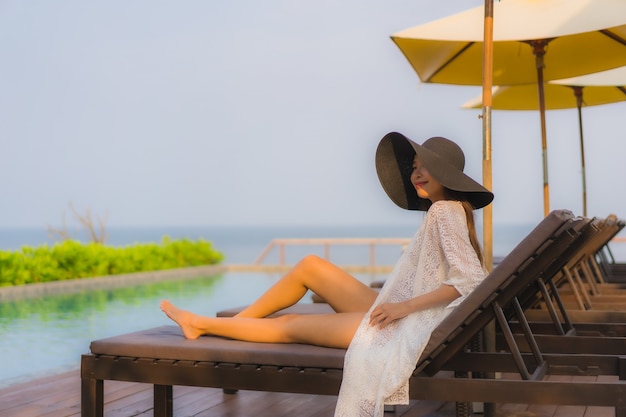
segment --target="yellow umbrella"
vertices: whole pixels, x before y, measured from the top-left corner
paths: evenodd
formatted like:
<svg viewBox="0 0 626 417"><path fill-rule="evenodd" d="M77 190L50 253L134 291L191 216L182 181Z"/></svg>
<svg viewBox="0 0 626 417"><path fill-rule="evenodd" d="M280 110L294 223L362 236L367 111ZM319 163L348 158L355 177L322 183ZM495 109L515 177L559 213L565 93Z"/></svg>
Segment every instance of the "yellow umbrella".
<svg viewBox="0 0 626 417"><path fill-rule="evenodd" d="M582 106L593 106L618 102L626 100L626 77L617 85L603 85L585 84L585 78L592 74L566 79L571 81L565 84L562 80L553 80L544 84L546 110L571 109L577 107L577 102L575 91L582 90ZM492 105L494 110L538 110L538 90L536 84L525 84L521 85L495 86L492 92ZM462 108L480 108L482 104L481 97L477 97L463 104ZM621 67L619 70L626 75L626 67ZM572 82L576 79L581 80L576 83ZM604 72L615 71L609 70Z"/></svg>
<svg viewBox="0 0 626 417"><path fill-rule="evenodd" d="M582 173L582 189L583 215L587 216L587 196L585 163L584 140L582 121L582 107L599 105L626 101L626 66L614 69L567 79L551 81L544 85L545 97L545 108L549 110L554 109L562 109L577 108L578 112ZM494 88L492 96L492 108L498 110L538 110L538 95L536 86L532 84L510 86L498 86ZM482 104L481 96L465 103L462 108L480 108Z"/></svg>
<svg viewBox="0 0 626 417"><path fill-rule="evenodd" d="M626 65L626 0L507 0L494 3L493 15L493 85L502 85L536 83L540 113L544 172L544 214L549 213L549 196L547 166L547 148L543 86L545 81L587 74ZM401 50L423 82L474 85L482 85L483 7L478 7L457 14L392 34L392 39Z"/></svg>

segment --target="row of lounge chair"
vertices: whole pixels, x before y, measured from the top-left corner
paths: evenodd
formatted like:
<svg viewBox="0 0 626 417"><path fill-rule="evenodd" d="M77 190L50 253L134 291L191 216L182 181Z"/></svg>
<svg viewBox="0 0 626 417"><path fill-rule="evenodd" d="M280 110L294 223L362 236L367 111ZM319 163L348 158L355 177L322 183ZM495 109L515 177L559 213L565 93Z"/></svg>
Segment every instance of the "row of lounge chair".
<svg viewBox="0 0 626 417"><path fill-rule="evenodd" d="M594 309L601 295L594 293L614 285L620 269L606 255L606 244L624 225L617 218L591 219L577 217L567 210L551 212L509 255L502 259L489 275L435 330L410 379L410 395L411 399L467 403L473 402L602 406L615 408L615 417L626 417L626 312ZM268 344L244 342L209 336L193 341L185 340L177 326L164 326L139 332L93 341L89 353L81 356L82 416L103 416L103 384L106 379L154 384L154 416L173 416L172 386L178 385L222 388L227 391L252 390L337 395L341 382L345 350L295 344ZM476 341L489 326L496 329L495 349L476 348ZM548 379L550 375L586 375L599 376L594 381L582 382ZM328 305L321 304L297 305L288 310L302 313L328 311ZM236 309L218 314L232 315Z"/></svg>

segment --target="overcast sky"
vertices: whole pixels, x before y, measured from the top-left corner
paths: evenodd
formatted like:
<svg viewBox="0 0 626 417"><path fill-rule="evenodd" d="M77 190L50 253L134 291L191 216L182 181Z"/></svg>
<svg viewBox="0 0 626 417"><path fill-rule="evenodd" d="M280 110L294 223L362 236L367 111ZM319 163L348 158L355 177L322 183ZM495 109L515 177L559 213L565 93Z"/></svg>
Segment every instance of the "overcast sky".
<svg viewBox="0 0 626 417"><path fill-rule="evenodd" d="M79 211L89 209L112 226L136 226L397 224L413 221L415 214L395 207L380 188L374 169L374 151L379 140L387 131L400 131L420 143L431 136L446 136L458 142L466 152L466 172L481 181L482 127L478 110L461 110L460 105L479 94L481 88L422 84L389 36L398 31L485 3L481 0L428 1L424 0L319 0L315 1L259 0L114 0L86 2L81 0L0 0L0 177L2 181L0 227L41 227L59 223L70 202ZM540 129L537 112L493 112L494 223L537 222L543 217ZM584 109L587 146L588 215L626 214L626 195L623 191L626 103ZM576 110L550 111L547 116L551 206L582 213L580 156Z"/></svg>

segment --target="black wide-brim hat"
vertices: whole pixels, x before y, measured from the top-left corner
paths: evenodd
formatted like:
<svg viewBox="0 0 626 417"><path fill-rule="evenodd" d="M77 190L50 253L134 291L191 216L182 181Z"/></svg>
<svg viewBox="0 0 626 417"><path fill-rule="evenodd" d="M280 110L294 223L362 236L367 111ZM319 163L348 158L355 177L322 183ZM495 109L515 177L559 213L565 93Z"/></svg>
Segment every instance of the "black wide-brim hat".
<svg viewBox="0 0 626 417"><path fill-rule="evenodd" d="M410 179L415 155L417 154L420 161L432 177L448 189L464 194L474 209L479 209L491 203L494 197L492 193L470 177L463 173L465 158L463 152L459 146L451 140L441 137L432 137L419 145L398 132L390 132L381 139L376 152L376 168L378 176L384 190L395 204L402 208L410 210L428 210L431 204L430 200L419 197L415 188Z"/></svg>

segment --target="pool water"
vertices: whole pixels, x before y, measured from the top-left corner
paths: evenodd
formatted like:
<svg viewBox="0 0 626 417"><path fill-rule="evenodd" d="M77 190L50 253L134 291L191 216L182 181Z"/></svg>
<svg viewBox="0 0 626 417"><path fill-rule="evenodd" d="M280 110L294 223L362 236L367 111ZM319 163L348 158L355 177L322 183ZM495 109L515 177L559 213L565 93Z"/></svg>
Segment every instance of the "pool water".
<svg viewBox="0 0 626 417"><path fill-rule="evenodd" d="M79 368L80 355L88 352L90 341L102 338L163 325L174 324L159 310L159 301L165 298L179 306L206 315L213 315L220 310L250 303L279 278L279 274L239 273L226 273L221 275L183 280L175 280L122 288L89 291L77 294L59 295L0 303L0 388L39 377ZM367 273L356 277L367 284L381 278ZM310 297L306 296L301 302L311 302Z"/></svg>

